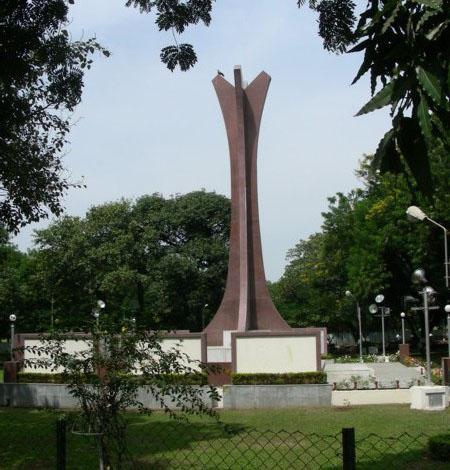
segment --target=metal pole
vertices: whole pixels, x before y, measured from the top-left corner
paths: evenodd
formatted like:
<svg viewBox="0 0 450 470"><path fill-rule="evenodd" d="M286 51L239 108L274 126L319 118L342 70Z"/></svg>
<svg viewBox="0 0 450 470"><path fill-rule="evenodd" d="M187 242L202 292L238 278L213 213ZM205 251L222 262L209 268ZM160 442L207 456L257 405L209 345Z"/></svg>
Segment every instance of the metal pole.
<svg viewBox="0 0 450 470"><path fill-rule="evenodd" d="M356 466L356 457L355 434L355 428L342 428L342 446L343 466L343 470L355 470Z"/></svg>
<svg viewBox="0 0 450 470"><path fill-rule="evenodd" d="M11 334L10 345L10 349L11 361L14 361L14 333L15 327L13 322L11 322Z"/></svg>
<svg viewBox="0 0 450 470"><path fill-rule="evenodd" d="M448 356L450 359L450 314L448 314L447 317L447 331L448 349Z"/></svg>
<svg viewBox="0 0 450 470"><path fill-rule="evenodd" d="M361 312L360 306L358 300L357 302L357 312L359 327L359 345L360 361L362 364L363 360L363 348L362 341L363 343L362 331Z"/></svg>
<svg viewBox="0 0 450 470"><path fill-rule="evenodd" d="M405 319L403 318L401 318L402 324L402 344L405 344Z"/></svg>
<svg viewBox="0 0 450 470"><path fill-rule="evenodd" d="M445 265L445 281L446 287L448 290L449 286L449 266L448 249L447 238L448 232L447 234L447 229L443 227L444 233L444 245Z"/></svg>
<svg viewBox="0 0 450 470"><path fill-rule="evenodd" d="M384 314L385 308L383 307L381 307L381 311L382 327L382 349L383 357L384 361L386 361L385 344L385 331L384 318Z"/></svg>
<svg viewBox="0 0 450 470"><path fill-rule="evenodd" d="M425 332L426 358L427 378L427 383L431 385L431 367L430 348L429 325L429 319L428 300L428 296L425 286L422 291L423 295L424 310Z"/></svg>
<svg viewBox="0 0 450 470"><path fill-rule="evenodd" d="M57 470L66 470L66 421L64 418L60 418L57 422L56 432L57 454Z"/></svg>

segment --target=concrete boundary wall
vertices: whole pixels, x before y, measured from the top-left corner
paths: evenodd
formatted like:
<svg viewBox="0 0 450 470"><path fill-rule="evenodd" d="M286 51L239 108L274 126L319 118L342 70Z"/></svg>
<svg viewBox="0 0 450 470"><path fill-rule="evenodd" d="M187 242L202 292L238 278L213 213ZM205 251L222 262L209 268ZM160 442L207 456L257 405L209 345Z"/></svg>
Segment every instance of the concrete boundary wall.
<svg viewBox="0 0 450 470"><path fill-rule="evenodd" d="M411 404L410 389L386 389L380 390L358 390L332 391L332 405L335 406L365 405L388 404Z"/></svg>
<svg viewBox="0 0 450 470"><path fill-rule="evenodd" d="M223 385L223 409L247 409L290 408L310 406L331 406L331 402L332 386L327 384L301 384L296 385Z"/></svg>
<svg viewBox="0 0 450 470"><path fill-rule="evenodd" d="M9 407L70 409L77 408L77 401L70 394L67 386L63 384L0 384L0 406ZM160 410L161 406L154 396L149 392L146 386L139 387L137 399L143 403L145 407L155 410ZM215 407L216 403L212 401L208 394L209 387L201 387L203 399L204 403L211 407ZM177 409L169 397L166 397L166 403L173 409Z"/></svg>
<svg viewBox="0 0 450 470"><path fill-rule="evenodd" d="M377 390L356 390L334 391L332 393L332 406L338 406L363 405L392 404L411 404L411 389L379 389ZM447 387L447 399L449 399L449 391L450 387Z"/></svg>

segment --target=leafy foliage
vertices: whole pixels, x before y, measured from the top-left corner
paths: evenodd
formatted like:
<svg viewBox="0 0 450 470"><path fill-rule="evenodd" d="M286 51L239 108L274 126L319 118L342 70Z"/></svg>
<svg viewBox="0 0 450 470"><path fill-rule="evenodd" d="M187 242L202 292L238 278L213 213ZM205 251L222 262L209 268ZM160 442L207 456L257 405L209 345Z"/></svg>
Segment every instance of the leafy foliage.
<svg viewBox="0 0 450 470"><path fill-rule="evenodd" d="M135 408L144 414L152 411L145 407L139 397L140 383L145 383L146 392L152 394L165 412L176 418L177 414L176 408L180 409L182 413L215 416L214 411L207 405L202 389L191 385L182 379L197 373L197 368L203 365L193 361L176 347L169 349L163 348L158 334L137 328L133 322L125 321L118 324L109 320L107 315L103 315L99 325L92 324L90 330L90 338L72 352L67 352L66 341L80 341L80 337L56 332L49 336L43 337L40 344L26 347L25 351L32 353L33 357L25 360L25 365L36 369L43 368L59 373L69 392L77 401L81 409L79 418L74 424L74 431L95 436L98 442L101 468L123 468L128 456L126 440L128 423L124 412L130 408ZM206 395L213 400L219 399L217 392L213 387L208 387ZM175 375L177 380L169 379ZM136 380L137 373L140 380Z"/></svg>
<svg viewBox="0 0 450 470"><path fill-rule="evenodd" d="M82 41L71 41L67 28L68 0L6 0L1 2L0 11L0 61L2 65L0 73L0 222L10 231L16 232L24 225L47 216L49 211L57 215L63 211L61 198L70 186L81 186L70 181L64 173L62 158L70 125L69 116L81 99L85 69L90 69L92 61L91 57L97 50L108 56L110 54L93 39Z"/></svg>
<svg viewBox="0 0 450 470"><path fill-rule="evenodd" d="M66 216L36 234L36 249L29 254L28 262L32 263L34 272L30 291L39 293L46 309L41 313L46 330L50 324L51 300L53 304L55 325L81 329L90 316L92 304L99 298L104 300L118 318L136 317L138 323L154 328L200 330L221 300L226 276L230 205L227 198L212 193L200 191L165 199L157 194L142 197L134 202L124 200L93 207L84 218ZM30 313L25 311L20 316L28 317ZM22 332L26 326L21 323Z"/></svg>
<svg viewBox="0 0 450 470"><path fill-rule="evenodd" d="M126 6L138 8L143 13L149 13L155 11L156 15L155 22L159 29L166 31L172 30L174 34L175 45L166 46L162 50L160 55L162 62L166 65L169 70L173 72L177 66L183 71L190 69L197 61L197 57L192 44L178 44L175 37L175 32L179 34L183 33L189 25L195 25L201 22L208 27L211 21L211 15L213 0L127 0Z"/></svg>
<svg viewBox="0 0 450 470"><path fill-rule="evenodd" d="M235 385L267 385L300 384L322 384L326 383L326 374L323 372L302 372L300 373L238 373L232 374L232 383Z"/></svg>
<svg viewBox="0 0 450 470"><path fill-rule="evenodd" d="M358 115L368 113L385 106L391 106L392 128L379 145L374 161L378 168L399 171L406 171L405 165L415 178L421 191L428 195L432 195L433 183L430 168L430 155L436 147L442 146L448 151L450 147L450 136L447 124L450 120L450 85L449 81L450 63L448 48L450 41L450 7L449 2L413 0L390 0L386 1L370 1L367 10L361 14L355 35L360 42L350 52L364 51L364 60L355 78L354 83L366 73L370 74L373 95L378 83L383 85L382 89L359 111Z"/></svg>
<svg viewBox="0 0 450 470"><path fill-rule="evenodd" d="M406 207L417 204L431 217L448 226L450 222L449 201L450 170L447 164L445 152L442 148L432 154L431 165L433 176L436 182L432 204L416 191L414 179L403 174L387 173L383 175L374 170L371 157L366 157L358 172L365 186L346 195L341 193L329 199L329 208L323 215L322 231L305 240L301 240L288 254L289 263L280 281L270 286L276 306L292 326L326 325L332 332L351 331L358 337L355 300L346 298L344 294L348 288L361 303L364 329L370 328L372 320L366 309L377 293L383 292L390 307L396 312L404 311L403 296L416 294L410 279L412 271L420 265L426 269L428 280L446 301L446 292L442 269L443 249L442 233L427 224L412 224L405 216ZM407 321L416 338L420 338L421 317L412 314L407 316ZM443 324L443 314L434 312L431 319L433 325ZM399 319L396 315L389 320L392 326L398 325Z"/></svg>

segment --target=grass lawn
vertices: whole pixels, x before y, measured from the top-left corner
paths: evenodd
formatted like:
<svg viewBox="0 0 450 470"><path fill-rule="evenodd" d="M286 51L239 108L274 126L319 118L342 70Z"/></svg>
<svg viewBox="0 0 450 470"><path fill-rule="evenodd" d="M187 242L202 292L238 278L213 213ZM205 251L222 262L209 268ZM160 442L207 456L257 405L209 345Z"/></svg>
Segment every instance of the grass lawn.
<svg viewBox="0 0 450 470"><path fill-rule="evenodd" d="M368 406L344 408L307 408L286 410L244 411L228 411L220 413L221 421L230 425L228 430L208 419L193 418L188 422L176 422L158 412L149 417L131 413L126 416L131 421L129 447L139 469L245 469L275 468L290 469L300 468L313 469L317 468L334 469L341 468L340 458L341 444L340 432L343 427L355 427L358 469L385 469L436 470L450 469L450 464L431 461L426 453L427 436L450 431L450 412L428 412L412 411L406 406ZM0 408L0 469L54 469L55 455L55 422L59 414L53 411ZM98 469L94 439L68 432L68 469Z"/></svg>
<svg viewBox="0 0 450 470"><path fill-rule="evenodd" d="M4 373L3 369L0 369L0 383L3 383L3 377Z"/></svg>

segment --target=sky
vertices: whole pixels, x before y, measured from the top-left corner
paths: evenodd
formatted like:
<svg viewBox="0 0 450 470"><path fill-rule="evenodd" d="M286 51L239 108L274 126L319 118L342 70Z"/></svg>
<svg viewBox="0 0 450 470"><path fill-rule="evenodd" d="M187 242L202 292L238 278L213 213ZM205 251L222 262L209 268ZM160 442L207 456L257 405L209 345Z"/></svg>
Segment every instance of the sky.
<svg viewBox="0 0 450 470"><path fill-rule="evenodd" d="M71 190L65 199L65 214L83 216L91 206L123 198L133 198L157 192L167 196L203 189L230 196L230 177L228 147L221 112L211 82L219 68L232 83L234 65L241 64L245 80L250 81L264 69L272 78L261 125L258 155L258 178L260 221L266 275L269 280L276 281L284 271L287 251L299 241L321 229L321 212L327 209L327 198L338 192L347 192L358 185L354 172L363 154L374 152L380 139L389 128L388 114L382 111L361 117L353 117L370 96L368 79L363 79L355 85L350 85L362 60L361 54L334 55L325 51L317 32L317 16L307 8L298 9L296 0L221 0L215 3L210 27L194 26L177 40L194 44L199 59L194 69L187 72L170 72L159 60L160 48L173 43L172 33L159 32L152 16L124 6L126 0L77 0L70 11L72 40L95 36L100 43L111 51L111 57L96 56L92 70L87 72L82 100L75 113L65 164L73 181L83 180L88 188ZM49 221L25 227L14 241L23 251L32 246L33 230L47 226Z"/></svg>

